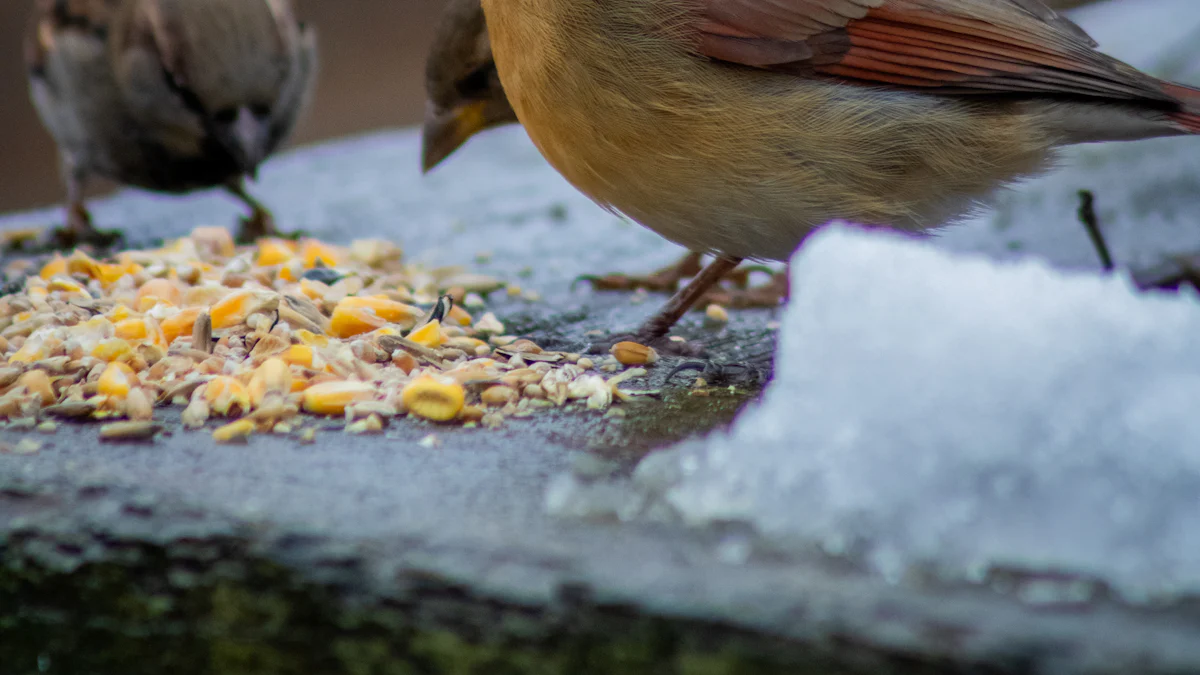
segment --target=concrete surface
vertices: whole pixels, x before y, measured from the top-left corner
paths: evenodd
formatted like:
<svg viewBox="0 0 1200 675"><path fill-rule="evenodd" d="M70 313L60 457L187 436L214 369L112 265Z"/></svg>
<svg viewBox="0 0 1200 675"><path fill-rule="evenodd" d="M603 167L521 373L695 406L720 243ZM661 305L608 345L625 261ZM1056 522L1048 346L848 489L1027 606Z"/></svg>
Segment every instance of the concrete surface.
<svg viewBox="0 0 1200 675"><path fill-rule="evenodd" d="M916 578L894 584L798 548L779 549L733 527L691 532L669 526L551 519L541 506L550 477L564 471L592 474L626 470L645 450L721 424L756 390L751 386L703 402L670 388L624 420L560 413L509 423L499 431L450 429L401 420L383 437L352 439L328 430L311 446L256 436L248 446L213 446L203 434L177 434L154 445L98 444L93 427L61 429L38 454L0 457L0 673L125 673L805 673L1179 673L1200 671L1200 616L1189 603L1132 608L1097 593L1083 603L1021 592L1052 580L1014 577L1002 584L954 587ZM417 175L418 140L409 132L378 135L297 152L271 163L255 191L276 210L282 225L339 242L360 235L396 239L417 259L467 264L483 249L493 253L485 272L515 277L544 296L543 303L507 302L496 309L501 318L547 344L584 346L588 329L633 327L661 298L633 306L628 297L568 288L577 273L648 269L680 254L657 236L597 210L546 167L518 128L478 138L446 167L425 179ZM198 224L232 223L238 208L219 194L168 200L129 192L95 207L101 227L124 226L134 243L181 234ZM683 333L707 340L718 359L763 362L773 347L769 311L740 312L723 334L707 334L692 317ZM57 212L11 216L0 227L55 222ZM433 431L442 443L431 450L415 443ZM659 366L645 386L658 387L667 369Z"/></svg>

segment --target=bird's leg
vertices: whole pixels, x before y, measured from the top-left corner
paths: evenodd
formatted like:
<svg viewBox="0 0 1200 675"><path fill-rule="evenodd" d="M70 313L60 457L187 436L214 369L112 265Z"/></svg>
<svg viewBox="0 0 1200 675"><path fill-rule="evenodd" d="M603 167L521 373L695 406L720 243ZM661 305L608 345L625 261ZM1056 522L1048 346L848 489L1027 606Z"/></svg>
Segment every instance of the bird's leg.
<svg viewBox="0 0 1200 675"><path fill-rule="evenodd" d="M240 227L236 240L240 243L251 243L260 238L279 234L273 216L265 206L246 191L244 179L240 177L225 185L225 189L235 197L251 208L251 213L249 217L240 219Z"/></svg>
<svg viewBox="0 0 1200 675"><path fill-rule="evenodd" d="M723 278L741 263L741 258L720 256L698 273L690 282L671 297L661 310L644 323L636 334L637 340L646 344L657 341L666 336L670 329L683 316Z"/></svg>
<svg viewBox="0 0 1200 675"><path fill-rule="evenodd" d="M681 281L700 272L702 268L701 263L702 253L690 252L675 263L646 275L611 274L600 276L585 275L578 277L576 281L585 281L590 283L594 289L602 291L630 291L638 289L644 289L649 291L673 293L678 290Z"/></svg>
<svg viewBox="0 0 1200 675"><path fill-rule="evenodd" d="M122 235L119 231L101 231L94 227L90 213L86 206L84 197L87 177L85 172L77 168L71 160L63 158L63 173L67 196L66 211L66 227L52 230L50 246L54 248L70 248L80 244L91 244L101 247L108 247L120 239Z"/></svg>

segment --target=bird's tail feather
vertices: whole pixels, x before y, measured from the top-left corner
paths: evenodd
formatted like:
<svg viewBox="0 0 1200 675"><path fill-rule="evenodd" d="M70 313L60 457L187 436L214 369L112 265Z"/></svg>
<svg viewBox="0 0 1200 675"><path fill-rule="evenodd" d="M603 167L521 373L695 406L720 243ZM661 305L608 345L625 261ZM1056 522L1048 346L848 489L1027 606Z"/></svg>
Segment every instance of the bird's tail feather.
<svg viewBox="0 0 1200 675"><path fill-rule="evenodd" d="M1162 88L1169 95L1179 100L1182 105L1182 110L1168 114L1169 118L1189 133L1200 134L1200 89L1172 83L1163 83Z"/></svg>

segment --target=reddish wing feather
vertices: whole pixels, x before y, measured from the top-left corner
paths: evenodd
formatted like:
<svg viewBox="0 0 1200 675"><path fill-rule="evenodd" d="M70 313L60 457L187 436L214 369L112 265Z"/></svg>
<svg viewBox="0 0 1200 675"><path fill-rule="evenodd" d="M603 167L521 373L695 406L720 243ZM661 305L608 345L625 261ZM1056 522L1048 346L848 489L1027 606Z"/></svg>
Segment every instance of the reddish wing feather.
<svg viewBox="0 0 1200 675"><path fill-rule="evenodd" d="M1092 41L1082 31L1035 0L706 0L698 45L699 53L720 60L808 76L829 76L851 81L909 87L945 94L1042 93L1175 103L1177 98L1162 89L1160 83L1094 50Z"/></svg>

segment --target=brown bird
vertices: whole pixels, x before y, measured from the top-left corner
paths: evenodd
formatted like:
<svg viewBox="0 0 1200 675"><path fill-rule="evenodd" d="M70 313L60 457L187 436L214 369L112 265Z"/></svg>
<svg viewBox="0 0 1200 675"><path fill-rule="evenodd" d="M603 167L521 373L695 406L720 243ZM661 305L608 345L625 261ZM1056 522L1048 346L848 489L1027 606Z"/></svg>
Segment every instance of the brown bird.
<svg viewBox="0 0 1200 675"><path fill-rule="evenodd" d="M435 29L431 50L427 59L425 84L427 99L423 130L422 167L425 172L430 171L476 134L493 127L516 123L518 119L507 98L496 70L483 11L479 0L449 0Z"/></svg>
<svg viewBox="0 0 1200 675"><path fill-rule="evenodd" d="M745 258L785 260L814 228L835 219L920 233L960 218L1004 185L1048 169L1060 145L1200 133L1200 91L1158 80L1101 53L1084 31L1037 0L490 0L483 1L496 62L508 99L539 150L570 182L601 205L624 214L689 249L715 253L719 257L641 328L640 339L660 338L705 289Z"/></svg>
<svg viewBox="0 0 1200 675"><path fill-rule="evenodd" d="M66 240L108 241L92 224L82 194L88 176L98 176L158 192L181 193L219 185L252 208L252 215L241 224L243 240L275 231L271 214L245 191L244 178L254 178L260 164L285 140L312 93L316 64L315 33L296 19L292 0L37 0L25 45L31 95L41 119L59 145L68 201Z"/></svg>
<svg viewBox="0 0 1200 675"><path fill-rule="evenodd" d="M496 71L484 14L480 0L450 0L435 30L432 47L426 63L426 110L422 138L423 143L422 162L423 171L429 172L476 134L494 127L518 123L518 119L509 102ZM612 274L580 277L599 290L633 290L641 288L652 291L675 292L682 281L701 270L702 254L689 253L677 262L647 275ZM738 269L725 276L733 288L714 287L705 295L704 302L716 302L729 307L776 307L787 291L787 274L772 274L772 282L761 287L748 287L750 270Z"/></svg>

